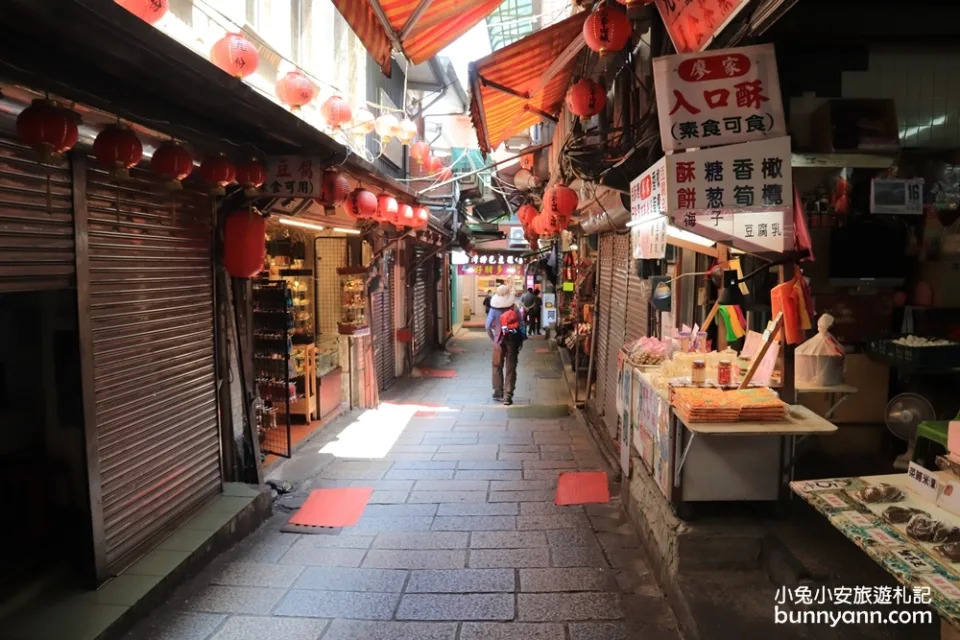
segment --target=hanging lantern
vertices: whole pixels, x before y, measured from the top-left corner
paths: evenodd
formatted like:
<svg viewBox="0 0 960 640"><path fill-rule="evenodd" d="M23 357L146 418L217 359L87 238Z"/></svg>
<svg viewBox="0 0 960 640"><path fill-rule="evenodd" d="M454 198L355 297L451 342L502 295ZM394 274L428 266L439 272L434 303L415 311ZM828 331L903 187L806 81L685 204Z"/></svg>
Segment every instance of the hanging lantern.
<svg viewBox="0 0 960 640"><path fill-rule="evenodd" d="M209 185L211 195L222 196L226 194L226 186L235 182L236 176L236 170L234 165L227 158L222 152L214 155L205 157L199 168L199 175L203 181Z"/></svg>
<svg viewBox="0 0 960 640"><path fill-rule="evenodd" d="M263 269L266 256L265 234L266 230L266 220L261 216L246 210L237 210L227 216L224 223L224 234L223 265L229 275L239 278L250 278L256 275Z"/></svg>
<svg viewBox="0 0 960 640"><path fill-rule="evenodd" d="M116 3L142 20L152 25L159 21L167 12L169 7L168 0L115 0Z"/></svg>
<svg viewBox="0 0 960 640"><path fill-rule="evenodd" d="M352 113L350 106L342 97L335 95L327 99L322 106L321 110L323 116L329 127L335 130L339 129L351 121Z"/></svg>
<svg viewBox="0 0 960 640"><path fill-rule="evenodd" d="M56 161L76 144L78 137L77 114L60 106L54 101L43 99L36 99L17 116L16 127L19 140L33 149L38 153L42 162Z"/></svg>
<svg viewBox="0 0 960 640"><path fill-rule="evenodd" d="M154 153L151 159L151 170L166 181L166 186L173 191L182 189L181 181L191 174L194 164L193 156L186 147L176 141L169 141L162 144Z"/></svg>
<svg viewBox="0 0 960 640"><path fill-rule="evenodd" d="M321 198L324 204L335 207L344 204L350 195L350 185L348 180L338 171L334 169L327 169L323 171L321 182Z"/></svg>
<svg viewBox="0 0 960 640"><path fill-rule="evenodd" d="M212 46L210 57L212 62L223 71L237 78L244 78L254 73L258 67L259 57L256 46L239 33L227 33Z"/></svg>
<svg viewBox="0 0 960 640"><path fill-rule="evenodd" d="M532 220L538 213L537 209L532 204L523 204L518 209L516 215L523 225L529 225Z"/></svg>
<svg viewBox="0 0 960 640"><path fill-rule="evenodd" d="M558 184L546 190L543 200L544 205L544 209L558 214L569 219L576 211L579 203L579 199L576 191L562 184Z"/></svg>
<svg viewBox="0 0 960 640"><path fill-rule="evenodd" d="M586 18L583 27L583 33L586 44L592 50L602 55L618 52L624 48L630 40L632 29L632 23L623 11L608 4L603 3Z"/></svg>
<svg viewBox="0 0 960 640"><path fill-rule="evenodd" d="M409 227L414 226L416 218L414 209L411 205L404 203L399 204L398 222L398 226L402 225Z"/></svg>
<svg viewBox="0 0 960 640"><path fill-rule="evenodd" d="M439 177L440 181L446 182L453 179L453 173L450 168L445 166L440 171Z"/></svg>
<svg viewBox="0 0 960 640"><path fill-rule="evenodd" d="M287 72L276 84L276 92L277 96L283 104L288 105L292 110L296 110L312 101L317 96L317 87L304 73L298 70Z"/></svg>
<svg viewBox="0 0 960 640"><path fill-rule="evenodd" d="M542 212L536 219L539 223L539 229L537 229L539 235L551 236L557 232L557 229L552 220L550 214Z"/></svg>
<svg viewBox="0 0 960 640"><path fill-rule="evenodd" d="M248 197L255 197L266 180L266 171L262 164L257 159L252 159L241 163L236 166L236 180L244 190L244 194Z"/></svg>
<svg viewBox="0 0 960 640"><path fill-rule="evenodd" d="M397 138L405 145L410 145L418 134L417 126L414 122L407 118L404 118L399 122Z"/></svg>
<svg viewBox="0 0 960 640"><path fill-rule="evenodd" d="M535 162L535 158L533 154L526 154L521 157L520 162L520 168L532 171Z"/></svg>
<svg viewBox="0 0 960 640"><path fill-rule="evenodd" d="M375 129L377 133L381 138L384 143L389 142L393 137L397 137L399 133L400 123L398 119L389 112L378 117L375 122Z"/></svg>
<svg viewBox="0 0 960 640"><path fill-rule="evenodd" d="M583 78L570 87L566 96L566 102L569 109L573 114L582 117L590 117L603 111L606 105L606 96L603 86L589 78Z"/></svg>
<svg viewBox="0 0 960 640"><path fill-rule="evenodd" d="M416 217L416 227L427 227L429 223L430 214L429 209L423 206L419 206L415 211Z"/></svg>
<svg viewBox="0 0 960 640"><path fill-rule="evenodd" d="M129 170L138 164L142 158L142 144L132 130L121 124L115 124L109 126L99 133L94 141L93 150L98 162L109 169L111 177L115 180L124 180L129 178Z"/></svg>
<svg viewBox="0 0 960 640"><path fill-rule="evenodd" d="M377 211L378 205L377 197L372 193L362 188L357 188L352 191L344 204L345 209L349 216L355 219L364 219L373 218Z"/></svg>
<svg viewBox="0 0 960 640"><path fill-rule="evenodd" d="M429 174L436 174L441 172L445 167L445 166L442 160L435 156L431 155L425 160L424 167Z"/></svg>
<svg viewBox="0 0 960 640"><path fill-rule="evenodd" d="M419 166L423 167L425 162L430 156L431 151L429 145L423 141L417 141L412 144L410 148L410 156L416 161Z"/></svg>
<svg viewBox="0 0 960 640"><path fill-rule="evenodd" d="M399 206L397 200L388 194L381 194L377 199L377 209L374 218L380 221L387 222L396 223L399 210Z"/></svg>
<svg viewBox="0 0 960 640"><path fill-rule="evenodd" d="M375 130L375 117L368 109L360 107L356 112L353 118L353 124L352 129L364 135L371 133Z"/></svg>
<svg viewBox="0 0 960 640"><path fill-rule="evenodd" d="M514 177L514 186L521 191L527 191L538 188L540 183L539 179L526 169L519 169Z"/></svg>

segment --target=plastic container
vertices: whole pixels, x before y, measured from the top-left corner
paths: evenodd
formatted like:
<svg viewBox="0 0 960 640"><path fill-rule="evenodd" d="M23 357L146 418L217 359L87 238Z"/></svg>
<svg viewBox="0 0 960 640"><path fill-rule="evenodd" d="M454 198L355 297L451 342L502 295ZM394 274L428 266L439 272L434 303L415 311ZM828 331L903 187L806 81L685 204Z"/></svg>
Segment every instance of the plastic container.
<svg viewBox="0 0 960 640"><path fill-rule="evenodd" d="M692 364L691 373L691 381L693 385L700 386L704 385L706 381L706 364L704 360L694 360Z"/></svg>

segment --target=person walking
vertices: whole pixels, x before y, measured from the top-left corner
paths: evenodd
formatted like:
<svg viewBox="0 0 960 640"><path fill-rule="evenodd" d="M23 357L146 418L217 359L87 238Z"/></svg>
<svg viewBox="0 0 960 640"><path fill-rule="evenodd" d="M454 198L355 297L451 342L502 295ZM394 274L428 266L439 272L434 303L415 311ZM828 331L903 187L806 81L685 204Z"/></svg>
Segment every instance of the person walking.
<svg viewBox="0 0 960 640"><path fill-rule="evenodd" d="M520 301L523 309L524 320L529 334L532 334L533 322L533 311L538 299L534 294L534 290L531 286L521 297Z"/></svg>
<svg viewBox="0 0 960 640"><path fill-rule="evenodd" d="M488 290L485 297L482 302L485 312L485 317L489 316L491 305L491 300L493 293L491 290Z"/></svg>
<svg viewBox="0 0 960 640"><path fill-rule="evenodd" d="M540 289L538 288L534 290L535 303L532 311L533 321L533 335L539 335L541 331L542 300Z"/></svg>
<svg viewBox="0 0 960 640"><path fill-rule="evenodd" d="M493 400L501 400L506 405L512 405L516 381L516 370L522 339L520 316L514 296L507 285L501 285L491 300L491 307L485 326L487 334L493 344L492 369Z"/></svg>

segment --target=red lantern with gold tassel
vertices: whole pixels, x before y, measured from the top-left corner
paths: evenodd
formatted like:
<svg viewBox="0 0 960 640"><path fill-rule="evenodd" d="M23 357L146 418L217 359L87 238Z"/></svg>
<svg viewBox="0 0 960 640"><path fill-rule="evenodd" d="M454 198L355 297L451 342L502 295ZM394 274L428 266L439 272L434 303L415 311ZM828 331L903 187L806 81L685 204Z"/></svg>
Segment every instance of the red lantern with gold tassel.
<svg viewBox="0 0 960 640"><path fill-rule="evenodd" d="M530 204L524 204L519 207L516 214L521 223L526 226L529 226L533 219L538 213L537 208Z"/></svg>
<svg viewBox="0 0 960 640"><path fill-rule="evenodd" d="M425 142L421 140L413 143L410 148L410 156L416 161L419 166L423 167L426 160L430 157L431 151L429 145Z"/></svg>
<svg viewBox="0 0 960 640"><path fill-rule="evenodd" d="M590 14L584 22L583 29L584 40L590 49L602 55L618 52L624 48L630 40L632 31L632 23L622 9L611 6L603 1L597 9Z"/></svg>
<svg viewBox="0 0 960 640"><path fill-rule="evenodd" d="M173 191L182 189L181 181L191 174L194 167L194 160L192 155L185 146L176 141L168 141L159 146L151 158L151 168L153 172L166 181L166 186Z"/></svg>
<svg viewBox="0 0 960 640"><path fill-rule="evenodd" d="M606 105L606 95L602 85L588 78L583 78L570 87L566 96L566 102L569 109L573 114L582 117L590 117L603 111Z"/></svg>
<svg viewBox="0 0 960 640"><path fill-rule="evenodd" d="M225 72L236 78L244 78L254 73L258 67L259 57L256 46L239 33L227 33L212 46L210 57L211 61L218 67Z"/></svg>
<svg viewBox="0 0 960 640"><path fill-rule="evenodd" d="M562 184L558 184L546 190L543 200L543 210L548 210L566 218L570 218L576 211L579 203L579 199L576 191Z"/></svg>
<svg viewBox="0 0 960 640"><path fill-rule="evenodd" d="M349 216L355 219L366 219L374 217L377 211L378 204L377 197L372 193L362 188L357 188L352 191L344 204L345 209Z"/></svg>
<svg viewBox="0 0 960 640"><path fill-rule="evenodd" d="M111 177L116 180L129 179L129 170L138 164L142 158L142 144L132 130L120 123L109 126L99 133L94 141L93 148L94 154L99 163L109 169Z"/></svg>
<svg viewBox="0 0 960 640"><path fill-rule="evenodd" d="M312 101L317 96L317 87L304 73L298 70L288 71L277 83L275 88L277 96L282 103L288 106L293 110L297 110Z"/></svg>
<svg viewBox="0 0 960 640"><path fill-rule="evenodd" d="M74 112L59 106L55 101L44 99L36 99L17 116L16 127L19 140L36 151L42 162L57 161L76 144L78 137L78 117Z"/></svg>
<svg viewBox="0 0 960 640"><path fill-rule="evenodd" d="M335 207L344 204L350 195L350 185L348 179L335 169L327 169L323 171L321 182L321 198L324 204Z"/></svg>
<svg viewBox="0 0 960 640"><path fill-rule="evenodd" d="M236 178L236 170L234 165L222 152L214 155L206 157L199 168L199 175L203 181L207 183L210 188L210 194L220 196L225 195L227 186L235 182Z"/></svg>
<svg viewBox="0 0 960 640"><path fill-rule="evenodd" d="M424 167L429 174L437 174L441 172L445 166L442 160L436 156L430 155L425 162Z"/></svg>
<svg viewBox="0 0 960 640"><path fill-rule="evenodd" d="M246 210L237 210L227 216L224 223L224 238L223 263L226 270L231 276L239 278L250 278L256 275L263 269L266 256L265 234L266 230L266 220L262 216Z"/></svg>
<svg viewBox="0 0 960 640"><path fill-rule="evenodd" d="M247 197L253 197L257 195L265 181L266 177L266 172L264 166L257 159L251 159L240 163L236 167L236 180L243 189L244 193Z"/></svg>
<svg viewBox="0 0 960 640"><path fill-rule="evenodd" d="M115 0L117 4L149 24L154 24L166 15L169 8L168 0Z"/></svg>
<svg viewBox="0 0 960 640"><path fill-rule="evenodd" d="M341 96L335 95L327 99L322 105L321 110L323 116L329 127L336 130L341 128L346 124L350 122L352 117L352 111L350 106Z"/></svg>

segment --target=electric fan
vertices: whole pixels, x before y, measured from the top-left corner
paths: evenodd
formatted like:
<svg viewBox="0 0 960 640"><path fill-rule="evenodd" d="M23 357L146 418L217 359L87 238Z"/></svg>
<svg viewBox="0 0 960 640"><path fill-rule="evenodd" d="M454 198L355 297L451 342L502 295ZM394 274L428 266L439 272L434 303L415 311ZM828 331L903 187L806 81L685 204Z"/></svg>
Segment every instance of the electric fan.
<svg viewBox="0 0 960 640"><path fill-rule="evenodd" d="M907 451L897 457L893 465L896 470L906 470L913 456L916 442L917 427L921 422L935 419L935 412L930 402L924 397L915 393L901 393L892 398L888 403L885 413L885 423L889 431L898 438L908 443Z"/></svg>

